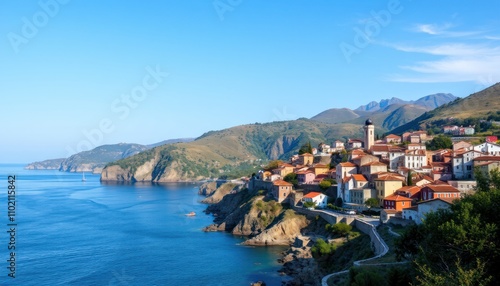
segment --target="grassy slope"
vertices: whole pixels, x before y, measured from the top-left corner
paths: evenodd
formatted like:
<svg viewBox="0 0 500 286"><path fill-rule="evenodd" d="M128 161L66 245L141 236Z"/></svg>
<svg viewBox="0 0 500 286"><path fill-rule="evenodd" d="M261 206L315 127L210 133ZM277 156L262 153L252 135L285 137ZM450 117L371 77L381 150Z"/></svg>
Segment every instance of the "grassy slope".
<svg viewBox="0 0 500 286"><path fill-rule="evenodd" d="M414 120L391 131L391 133L400 134L408 130L417 130L433 124L431 123L434 121L451 118L465 119L470 118L474 118L485 119L489 112L495 112L500 110L500 82L482 91L472 94L465 98L461 98L430 111L423 114Z"/></svg>
<svg viewBox="0 0 500 286"><path fill-rule="evenodd" d="M151 149L126 159L115 162L108 165L119 165L124 169L128 169L134 172L138 167L151 159L155 159L155 169L152 177L161 176L168 168L175 169L181 179L191 179L203 177L218 177L240 168L251 170L263 163L256 159L264 160L275 159L287 159L293 154L297 152L300 146L310 141L313 146L323 142L331 142L338 139L344 140L342 136L354 138L362 136L362 130L360 125L350 124L328 124L306 119L299 120L257 124L244 125L218 131L210 131L190 143L179 143L166 146L162 146Z"/></svg>

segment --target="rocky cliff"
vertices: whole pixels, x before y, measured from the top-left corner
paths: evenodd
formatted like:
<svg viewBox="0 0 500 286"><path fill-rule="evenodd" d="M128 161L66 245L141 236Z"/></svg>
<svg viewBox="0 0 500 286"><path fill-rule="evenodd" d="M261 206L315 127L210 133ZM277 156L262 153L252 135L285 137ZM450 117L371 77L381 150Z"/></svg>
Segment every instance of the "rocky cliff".
<svg viewBox="0 0 500 286"><path fill-rule="evenodd" d="M59 170L61 163L66 159L64 158L61 158L57 159L53 159L36 162L31 163L26 166L25 165L25 169L32 170Z"/></svg>
<svg viewBox="0 0 500 286"><path fill-rule="evenodd" d="M212 204L217 203L221 201L225 195L232 193L235 193L241 190L242 185L241 185L234 183L228 182L230 183L225 183L221 185L210 194L206 199L202 200L202 203Z"/></svg>
<svg viewBox="0 0 500 286"><path fill-rule="evenodd" d="M214 224L205 228L205 231L225 231L230 232L235 235L249 236L250 238L242 244L249 245L290 245L294 240L309 223L305 216L297 214L292 210L284 210L282 205L266 197L262 191L257 192L244 189L239 191L233 191L223 196L219 202L208 206L206 212L214 214ZM217 189L214 193L215 194L221 190L228 189L232 187L231 183L226 183Z"/></svg>
<svg viewBox="0 0 500 286"><path fill-rule="evenodd" d="M311 254L311 248L317 236L322 237L329 235L325 230L326 221L318 217L307 218L290 209L284 209L282 205L268 198L266 192L243 189L238 191L229 193L223 196L221 201L208 206L206 212L214 214L214 223L203 230L208 231L226 231L236 235L243 235L249 238L242 244L256 246L289 245L290 249L283 253L283 257L280 261L283 265L282 274L289 275L284 280L282 285L321 285L321 278L324 274L319 269L318 265ZM204 193L208 188L215 195L221 188L230 187L227 183L219 186L215 191L211 189L217 185L211 182L200 187L200 192Z"/></svg>

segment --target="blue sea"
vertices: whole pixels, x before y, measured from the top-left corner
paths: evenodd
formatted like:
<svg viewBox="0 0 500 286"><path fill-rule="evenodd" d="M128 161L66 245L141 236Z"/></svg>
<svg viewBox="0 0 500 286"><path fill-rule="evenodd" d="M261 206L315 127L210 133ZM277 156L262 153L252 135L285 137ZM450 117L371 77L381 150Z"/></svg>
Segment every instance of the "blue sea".
<svg viewBox="0 0 500 286"><path fill-rule="evenodd" d="M82 181L82 174L53 171L42 171L24 170L22 165L5 165L0 165L0 275L0 285L218 285L249 285L252 281L263 280L269 285L280 285L281 279L278 273L280 266L276 261L284 247L253 248L239 245L242 239L226 233L205 233L200 230L213 222L213 217L202 212L207 206L200 203L201 197L197 194L199 186L192 184L166 184L162 185L142 184L109 184L101 183L98 175L86 174L86 181ZM10 238L7 209L8 175L15 175L16 200L15 219L15 278L8 277L10 253L8 246ZM184 216L191 211L197 212L195 217Z"/></svg>

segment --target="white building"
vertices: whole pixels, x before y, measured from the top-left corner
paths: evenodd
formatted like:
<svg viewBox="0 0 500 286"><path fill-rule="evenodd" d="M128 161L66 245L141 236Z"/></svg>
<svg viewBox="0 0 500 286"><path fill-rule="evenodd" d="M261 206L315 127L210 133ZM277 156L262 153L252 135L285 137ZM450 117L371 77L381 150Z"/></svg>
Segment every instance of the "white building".
<svg viewBox="0 0 500 286"><path fill-rule="evenodd" d="M405 152L403 149L398 148L394 148L389 150L389 160L390 164L389 165L389 169L393 171L398 169L398 167L403 167L405 164L404 158Z"/></svg>
<svg viewBox="0 0 500 286"><path fill-rule="evenodd" d="M500 146L496 144L492 143L484 143L474 146L474 150L483 153L484 155L495 156L500 156Z"/></svg>
<svg viewBox="0 0 500 286"><path fill-rule="evenodd" d="M419 169L423 166L426 166L428 162L427 161L426 151L418 149L419 150L412 150L406 151L405 155L404 156L404 166L409 169Z"/></svg>
<svg viewBox="0 0 500 286"><path fill-rule="evenodd" d="M311 202L315 203L316 206L323 208L327 206L328 196L327 196L324 194L317 192L311 192L303 196L302 201L305 202Z"/></svg>
<svg viewBox="0 0 500 286"><path fill-rule="evenodd" d="M453 199L448 199L436 198L438 199L433 199L418 203L416 207L407 208L403 209L402 215L403 219L413 220L415 223L420 224L425 220L425 217L428 213L437 211L439 209L449 209L452 203Z"/></svg>
<svg viewBox="0 0 500 286"><path fill-rule="evenodd" d="M452 171L454 179L472 179L473 175L474 169L473 159L482 156L481 152L475 150L467 151L462 150L462 151L455 152L452 161Z"/></svg>

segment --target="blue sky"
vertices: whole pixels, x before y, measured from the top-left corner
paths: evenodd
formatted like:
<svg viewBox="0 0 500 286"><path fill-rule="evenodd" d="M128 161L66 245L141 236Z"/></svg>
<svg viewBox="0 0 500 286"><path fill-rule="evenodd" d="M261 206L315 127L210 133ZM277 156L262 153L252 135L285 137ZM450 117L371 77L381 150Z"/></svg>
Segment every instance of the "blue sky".
<svg viewBox="0 0 500 286"><path fill-rule="evenodd" d="M408 100L439 92L448 92L463 97L500 81L500 1L483 1L480 6L470 1L441 1L438 5L430 1L276 1L236 0L196 1L103 1L59 0L25 1L0 1L0 83L1 105L0 162L26 162L68 156L74 152L98 145L125 142L148 144L171 138L196 137L205 132L242 124L311 117L324 110L336 107L354 108L373 100L396 97Z"/></svg>

